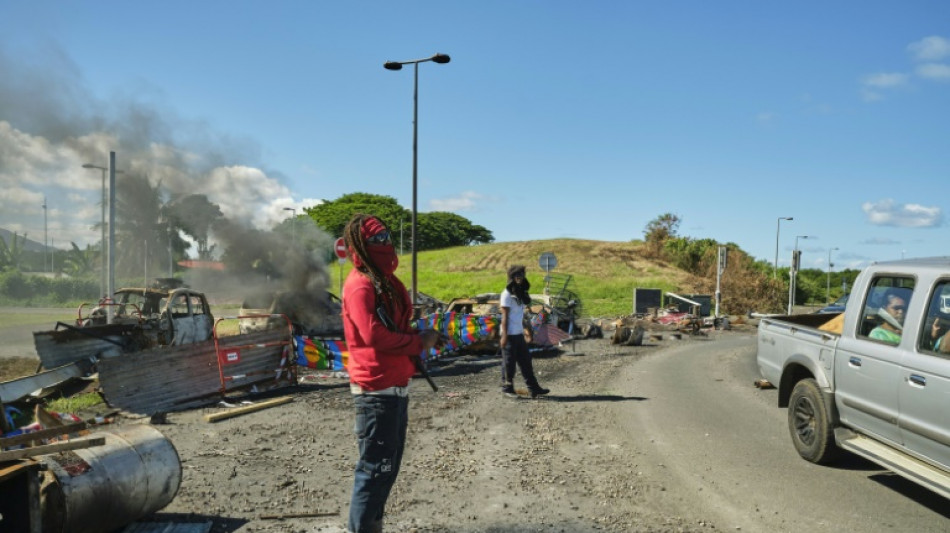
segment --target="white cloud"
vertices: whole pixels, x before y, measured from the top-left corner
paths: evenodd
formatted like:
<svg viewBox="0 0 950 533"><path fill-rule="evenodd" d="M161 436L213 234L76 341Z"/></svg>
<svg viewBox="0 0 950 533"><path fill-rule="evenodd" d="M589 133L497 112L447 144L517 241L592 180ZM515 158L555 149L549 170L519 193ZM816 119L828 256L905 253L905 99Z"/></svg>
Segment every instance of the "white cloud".
<svg viewBox="0 0 950 533"><path fill-rule="evenodd" d="M475 210L480 202L487 198L483 195L473 191L466 191L455 197L439 199L434 199L429 202L430 208L434 211L450 212L469 211Z"/></svg>
<svg viewBox="0 0 950 533"><path fill-rule="evenodd" d="M923 78L941 81L950 80L950 65L939 63L927 63L917 66L916 71L917 75Z"/></svg>
<svg viewBox="0 0 950 533"><path fill-rule="evenodd" d="M237 222L241 222L247 226L263 230L268 229L287 216L282 211L283 207L293 207L292 195L289 189L257 168L244 166L216 167L203 179L193 183L193 192L206 194L211 202L218 204L224 216Z"/></svg>
<svg viewBox="0 0 950 533"><path fill-rule="evenodd" d="M866 76L861 82L866 86L880 88L888 88L897 87L903 85L907 82L908 76L902 73L877 73Z"/></svg>
<svg viewBox="0 0 950 533"><path fill-rule="evenodd" d="M865 88L861 92L863 100L867 102L872 102L879 101L884 99L883 94L869 90Z"/></svg>
<svg viewBox="0 0 950 533"><path fill-rule="evenodd" d="M915 60L920 61L936 61L946 57L950 57L950 40L937 36L930 36L910 44L906 47L913 55Z"/></svg>
<svg viewBox="0 0 950 533"><path fill-rule="evenodd" d="M893 239L885 238L871 238L863 241L859 242L859 244L876 246L889 246L900 245L901 242Z"/></svg>
<svg viewBox="0 0 950 533"><path fill-rule="evenodd" d="M942 210L938 207L929 207L916 204L897 204L891 199L885 199L877 202L866 202L862 205L862 209L868 217L868 221L872 224L882 226L905 227L914 227L919 228L940 226L942 222Z"/></svg>

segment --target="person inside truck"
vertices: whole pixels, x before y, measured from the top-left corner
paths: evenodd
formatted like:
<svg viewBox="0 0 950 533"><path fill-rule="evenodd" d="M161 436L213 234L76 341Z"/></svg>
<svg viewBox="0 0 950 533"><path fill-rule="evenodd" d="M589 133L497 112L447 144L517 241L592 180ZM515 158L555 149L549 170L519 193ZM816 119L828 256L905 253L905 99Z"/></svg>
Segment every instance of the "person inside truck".
<svg viewBox="0 0 950 533"><path fill-rule="evenodd" d="M931 326L930 337L933 341L932 350L939 353L950 353L950 328L950 317L942 316L939 315L935 317Z"/></svg>
<svg viewBox="0 0 950 533"><path fill-rule="evenodd" d="M884 320L868 334L870 338L882 341L886 343L896 345L900 343L907 301L905 297L905 291L900 291L893 289L884 294L884 304L880 309L878 314Z"/></svg>

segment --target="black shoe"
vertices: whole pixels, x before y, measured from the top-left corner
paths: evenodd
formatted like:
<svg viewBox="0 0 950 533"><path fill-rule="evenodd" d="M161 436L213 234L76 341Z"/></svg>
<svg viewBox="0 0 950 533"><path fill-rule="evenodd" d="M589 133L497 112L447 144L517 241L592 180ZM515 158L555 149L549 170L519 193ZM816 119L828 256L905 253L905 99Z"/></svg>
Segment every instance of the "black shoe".
<svg viewBox="0 0 950 533"><path fill-rule="evenodd" d="M508 397L513 398L518 398L518 395L512 385L506 385L501 388L502 394Z"/></svg>
<svg viewBox="0 0 950 533"><path fill-rule="evenodd" d="M546 395L550 393L550 390L542 387L536 387L538 388L533 388L529 391L532 398L536 398L540 396Z"/></svg>

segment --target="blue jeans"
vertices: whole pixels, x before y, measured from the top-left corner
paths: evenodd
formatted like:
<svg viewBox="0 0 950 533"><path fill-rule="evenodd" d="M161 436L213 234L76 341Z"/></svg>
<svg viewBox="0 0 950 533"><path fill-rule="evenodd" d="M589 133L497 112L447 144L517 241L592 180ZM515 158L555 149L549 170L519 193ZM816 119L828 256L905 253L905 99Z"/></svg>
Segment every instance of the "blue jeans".
<svg viewBox="0 0 950 533"><path fill-rule="evenodd" d="M351 501L348 528L353 533L375 532L381 531L384 508L399 471L404 449L408 420L408 397L363 395L353 395L356 412L355 432L357 436L360 456L355 469L354 483Z"/></svg>

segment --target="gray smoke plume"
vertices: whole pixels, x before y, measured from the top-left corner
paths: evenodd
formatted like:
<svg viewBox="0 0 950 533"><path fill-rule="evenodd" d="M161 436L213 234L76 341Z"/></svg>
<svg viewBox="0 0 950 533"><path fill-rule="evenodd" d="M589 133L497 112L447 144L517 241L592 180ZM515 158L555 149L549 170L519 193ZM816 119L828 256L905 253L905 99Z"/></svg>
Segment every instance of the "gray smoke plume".
<svg viewBox="0 0 950 533"><path fill-rule="evenodd" d="M286 207L294 207L299 213L319 200L295 201L280 173L263 169L260 161L261 147L249 137L217 132L203 120L185 119L172 110L159 90L145 86L101 100L87 89L81 72L65 52L54 47L24 54L6 51L0 42L0 200L0 227L34 238L48 228L60 248L74 241L81 247L99 241L101 181L100 170L82 168L83 163L107 167L110 151L116 151L117 193L123 191L122 181L145 177L152 187L159 187L164 201L200 193L221 208L223 219L210 230L216 252L241 257L257 254L273 266L270 272L255 272L257 280L234 279L234 287L246 288L259 282L267 286L315 288L321 290L329 284L322 251L314 252L300 245L330 247L330 238L300 223L295 245L287 242L287 236L270 233L275 224L287 219ZM146 267L157 275L168 271L164 264ZM192 275L195 288L203 291L197 273ZM226 286L219 272L214 278L216 285ZM315 234L304 240L307 231Z"/></svg>

